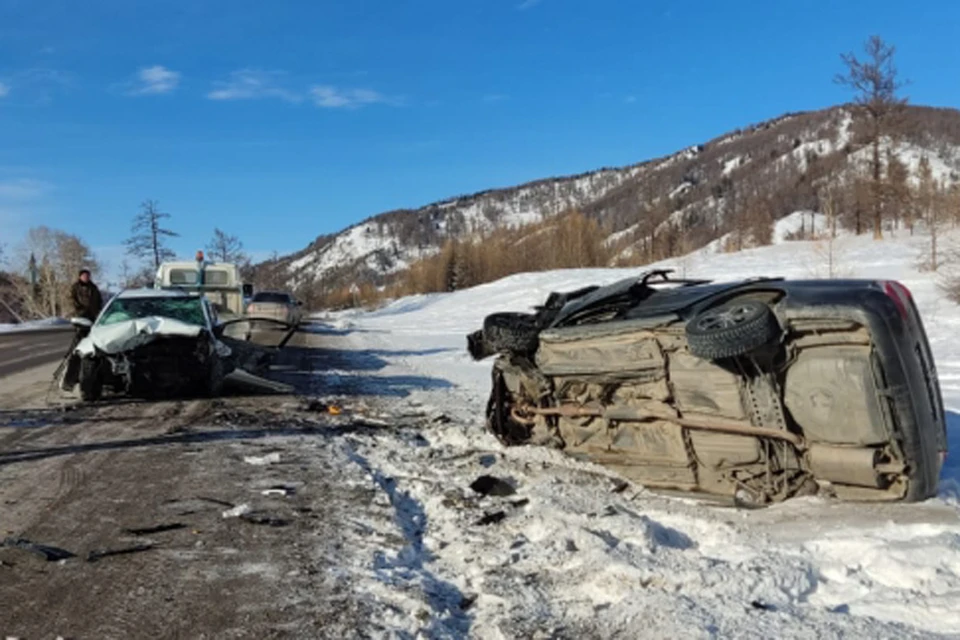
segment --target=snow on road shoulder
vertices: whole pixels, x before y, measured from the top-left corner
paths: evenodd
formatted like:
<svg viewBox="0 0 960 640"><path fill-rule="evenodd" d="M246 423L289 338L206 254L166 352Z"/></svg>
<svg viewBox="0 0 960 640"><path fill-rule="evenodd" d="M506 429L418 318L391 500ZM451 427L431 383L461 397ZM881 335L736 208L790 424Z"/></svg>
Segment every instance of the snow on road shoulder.
<svg viewBox="0 0 960 640"><path fill-rule="evenodd" d="M0 323L0 333L8 333L53 328L67 326L70 324L68 320L61 318L49 318L41 320L29 321L17 324L12 324Z"/></svg>
<svg viewBox="0 0 960 640"><path fill-rule="evenodd" d="M840 505L810 498L755 512L712 506L696 500L664 497L634 487L614 493L615 475L601 467L572 460L559 452L533 447L502 448L482 427L491 362L474 363L465 351L465 337L492 311L527 311L553 291L613 281L642 271L597 269L520 274L462 292L405 298L372 313L343 315L336 321L355 347L383 359L382 377L446 381L448 385L409 384L401 395L391 393L394 412L412 408L427 416L416 447L391 432L354 442L355 452L375 477L393 479L391 501L401 495L419 514L417 580L464 595L467 617L445 618L477 637L511 637L551 633L634 637L639 628L654 636L838 637L844 635L883 637L931 637L960 630L960 523L957 500L960 473L956 452L944 468L941 498L917 505ZM951 450L960 453L960 345L954 338L960 328L960 309L940 295L933 277L915 268L928 240L920 236L883 242L845 237L833 247L834 266L852 276L899 279L912 290L931 338L949 416ZM787 242L734 254L699 254L682 259L687 275L725 280L758 275L822 277L824 243ZM481 496L468 486L483 473L505 478L517 492L509 497ZM653 266L677 266L677 259Z"/></svg>

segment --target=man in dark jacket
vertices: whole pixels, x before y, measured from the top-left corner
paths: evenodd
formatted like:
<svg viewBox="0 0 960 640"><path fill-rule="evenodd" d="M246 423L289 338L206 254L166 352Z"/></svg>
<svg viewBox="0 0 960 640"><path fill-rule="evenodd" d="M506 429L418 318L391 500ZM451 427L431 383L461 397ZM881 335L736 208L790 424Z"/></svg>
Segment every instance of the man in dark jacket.
<svg viewBox="0 0 960 640"><path fill-rule="evenodd" d="M91 280L90 270L84 268L80 270L78 280L71 286L70 295L74 317L80 317L95 321L102 307L102 297L98 287ZM61 378L61 389L70 392L75 385L79 375L80 360L73 352L81 340L89 334L90 328L76 325L73 339L61 368L65 366L67 370ZM60 375L61 370L59 367L56 376Z"/></svg>
<svg viewBox="0 0 960 640"><path fill-rule="evenodd" d="M70 293L74 309L74 316L88 318L91 322L95 321L102 307L102 297L98 288L91 280L91 275L89 269L82 269L79 273L79 279L72 285Z"/></svg>

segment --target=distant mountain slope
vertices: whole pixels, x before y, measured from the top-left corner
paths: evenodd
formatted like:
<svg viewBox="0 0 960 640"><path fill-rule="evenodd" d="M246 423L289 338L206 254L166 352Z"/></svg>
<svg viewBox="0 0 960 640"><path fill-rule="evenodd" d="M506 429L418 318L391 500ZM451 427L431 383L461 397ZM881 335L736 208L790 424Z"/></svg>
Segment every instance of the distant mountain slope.
<svg viewBox="0 0 960 640"><path fill-rule="evenodd" d="M764 224L797 210L820 210L825 184L850 179L868 152L859 143L862 124L847 105L823 110L791 114L735 131L664 157L621 168L606 168L575 176L550 178L510 188L491 190L441 201L413 210L397 210L376 215L339 233L319 237L300 252L260 265L261 273L268 271L294 289L317 288L328 291L357 283L380 284L419 259L436 254L447 239L462 239L505 227L521 227L576 208L600 222L617 255L627 256L643 247L652 260L699 248L735 228L744 229L759 217ZM955 182L960 171L960 110L910 106L905 112L902 137L889 148L914 179L919 158L927 155L936 178Z"/></svg>

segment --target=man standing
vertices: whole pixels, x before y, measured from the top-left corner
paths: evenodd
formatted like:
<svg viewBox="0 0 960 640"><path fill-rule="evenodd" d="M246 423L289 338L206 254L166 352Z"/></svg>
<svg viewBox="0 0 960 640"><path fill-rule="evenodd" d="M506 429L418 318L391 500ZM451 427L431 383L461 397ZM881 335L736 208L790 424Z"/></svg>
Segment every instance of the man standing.
<svg viewBox="0 0 960 640"><path fill-rule="evenodd" d="M88 318L91 322L95 321L102 307L102 297L99 289L91 280L91 275L89 270L84 268L80 270L78 279L72 286L70 292L71 298L74 308L74 316Z"/></svg>
<svg viewBox="0 0 960 640"><path fill-rule="evenodd" d="M70 293L74 317L80 317L95 321L102 307L102 297L98 287L91 280L91 272L85 268L80 270L78 280L71 286ZM78 379L80 364L79 358L72 353L81 340L89 334L90 328L77 325L72 342L68 350L64 361L54 376L60 378L60 389L70 392ZM60 376L61 370L66 365L66 372Z"/></svg>

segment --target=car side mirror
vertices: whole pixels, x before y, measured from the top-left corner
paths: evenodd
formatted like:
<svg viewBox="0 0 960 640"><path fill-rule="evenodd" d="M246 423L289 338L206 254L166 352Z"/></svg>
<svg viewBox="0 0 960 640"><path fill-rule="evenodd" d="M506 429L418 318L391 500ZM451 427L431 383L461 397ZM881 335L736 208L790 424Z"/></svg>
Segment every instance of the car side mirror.
<svg viewBox="0 0 960 640"><path fill-rule="evenodd" d="M91 328L93 324L92 321L87 318L81 317L74 317L70 319L71 324L78 327Z"/></svg>
<svg viewBox="0 0 960 640"><path fill-rule="evenodd" d="M251 297L253 294L253 285L249 283L243 283L242 286L242 293L244 297Z"/></svg>

